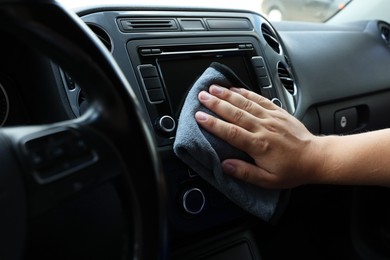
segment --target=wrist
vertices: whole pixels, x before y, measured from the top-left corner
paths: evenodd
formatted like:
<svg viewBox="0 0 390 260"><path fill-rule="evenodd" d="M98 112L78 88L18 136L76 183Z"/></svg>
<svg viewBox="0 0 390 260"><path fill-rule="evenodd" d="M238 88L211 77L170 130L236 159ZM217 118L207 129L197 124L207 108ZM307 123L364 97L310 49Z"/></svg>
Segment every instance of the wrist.
<svg viewBox="0 0 390 260"><path fill-rule="evenodd" d="M308 163L309 167L307 169L307 179L309 183L314 184L327 184L332 182L331 166L333 165L332 160L332 153L330 148L332 147L331 143L335 141L333 136L313 136L307 150L306 148L307 160L311 163Z"/></svg>

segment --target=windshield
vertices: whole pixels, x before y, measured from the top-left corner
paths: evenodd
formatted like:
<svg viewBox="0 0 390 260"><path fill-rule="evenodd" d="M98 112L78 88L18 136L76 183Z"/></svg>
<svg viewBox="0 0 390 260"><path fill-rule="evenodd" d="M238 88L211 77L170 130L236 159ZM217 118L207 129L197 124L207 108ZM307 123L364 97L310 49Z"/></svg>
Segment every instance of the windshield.
<svg viewBox="0 0 390 260"><path fill-rule="evenodd" d="M293 21L324 22L341 10L351 1L348 0L262 0L261 7L261 13L271 21L280 21L284 20Z"/></svg>
<svg viewBox="0 0 390 260"><path fill-rule="evenodd" d="M179 7L219 8L249 10L255 12L260 13L271 21L280 21L284 20L289 21L300 21L323 22L344 8L351 0L241 0L237 1L215 0L190 0L186 1L170 0L160 1L162 0L133 0L130 4L136 6L161 6L168 7L170 6ZM71 0L58 0L69 8L74 9L97 5L122 5L129 4L128 0L81 0L77 1Z"/></svg>

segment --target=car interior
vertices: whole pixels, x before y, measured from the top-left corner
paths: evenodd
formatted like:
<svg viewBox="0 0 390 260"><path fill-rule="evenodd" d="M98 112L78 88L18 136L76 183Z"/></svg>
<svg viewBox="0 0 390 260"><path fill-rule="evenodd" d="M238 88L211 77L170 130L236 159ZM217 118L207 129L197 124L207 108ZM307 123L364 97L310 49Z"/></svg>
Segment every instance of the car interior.
<svg viewBox="0 0 390 260"><path fill-rule="evenodd" d="M368 186L308 184L281 192L271 216L267 219L254 215L233 201L181 160L173 150L178 121L184 99L192 85L213 62L225 65L253 91L267 98L299 119L315 135L345 135L386 128L390 126L390 39L390 20L363 17L355 21L318 23L287 21L270 22L258 12L241 9L131 4L95 4L72 9L52 0L0 0L0 156L0 259L164 259L181 260L337 259L390 259L390 211L385 204L390 194L386 187ZM354 0L342 10L348 15L354 6L364 1Z"/></svg>

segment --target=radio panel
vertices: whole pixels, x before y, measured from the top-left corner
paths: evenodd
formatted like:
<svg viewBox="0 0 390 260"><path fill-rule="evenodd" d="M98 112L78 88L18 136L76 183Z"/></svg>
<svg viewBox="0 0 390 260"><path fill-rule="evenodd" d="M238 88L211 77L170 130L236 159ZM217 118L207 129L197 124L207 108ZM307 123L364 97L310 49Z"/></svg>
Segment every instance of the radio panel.
<svg viewBox="0 0 390 260"><path fill-rule="evenodd" d="M278 101L277 95L272 85L267 67L257 40L252 37L232 37L228 38L212 39L212 44L210 38L180 39L173 42L168 39L160 39L158 44L153 44L154 40L144 40L130 41L127 46L133 65L137 70L137 75L148 111L151 122L154 128L159 146L171 145L174 139L177 122L186 94L196 80L207 68L213 62L218 62L230 67L242 81L254 91L272 100Z"/></svg>

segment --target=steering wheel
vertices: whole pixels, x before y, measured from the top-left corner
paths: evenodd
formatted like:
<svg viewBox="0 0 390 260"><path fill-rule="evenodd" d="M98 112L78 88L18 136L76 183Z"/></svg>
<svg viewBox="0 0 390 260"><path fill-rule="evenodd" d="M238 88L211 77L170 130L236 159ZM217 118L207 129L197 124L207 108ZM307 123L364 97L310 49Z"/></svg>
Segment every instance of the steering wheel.
<svg viewBox="0 0 390 260"><path fill-rule="evenodd" d="M86 189L90 190L109 183L114 187L119 197L126 229L121 231L127 238L121 248L121 253L115 252L122 259L166 259L167 237L165 204L166 194L161 164L153 135L145 120L146 116L127 81L111 55L86 25L73 13L67 10L53 0L0 0L0 30L12 36L44 54L71 75L85 91L89 99L90 107L84 115L78 118L44 125L5 127L0 129L0 239L0 259L23 259L29 256L26 252L28 237L34 237L36 231L29 226L34 219L67 201L70 197L75 198ZM95 254L82 259L99 259L99 253ZM70 255L68 251L57 254ZM80 234L74 234L75 238Z"/></svg>

